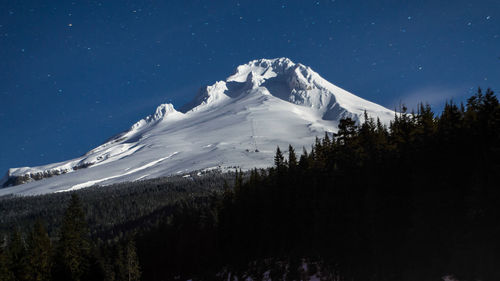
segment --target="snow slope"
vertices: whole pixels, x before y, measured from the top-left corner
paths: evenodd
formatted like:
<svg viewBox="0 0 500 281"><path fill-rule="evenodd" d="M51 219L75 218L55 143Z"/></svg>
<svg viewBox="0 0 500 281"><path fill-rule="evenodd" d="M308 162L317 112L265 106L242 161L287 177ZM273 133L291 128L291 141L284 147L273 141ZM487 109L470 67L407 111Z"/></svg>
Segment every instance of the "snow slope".
<svg viewBox="0 0 500 281"><path fill-rule="evenodd" d="M340 118L350 117L360 121L365 109L370 116L379 118L386 124L394 117L394 112L381 106L358 97L330 83L308 67L285 58L255 60L238 67L233 75L201 90L192 102L178 112L171 104L161 104L153 114L135 123L131 128L78 158L58 163L35 167L11 168L3 180L5 188L0 189L0 195L11 194L31 195L79 189L96 184L105 185L120 182L152 178L210 168L226 169L236 166L246 169L271 166L277 144L284 149L290 144L300 151L303 146L310 147L316 136L323 136L325 131L335 132Z"/></svg>

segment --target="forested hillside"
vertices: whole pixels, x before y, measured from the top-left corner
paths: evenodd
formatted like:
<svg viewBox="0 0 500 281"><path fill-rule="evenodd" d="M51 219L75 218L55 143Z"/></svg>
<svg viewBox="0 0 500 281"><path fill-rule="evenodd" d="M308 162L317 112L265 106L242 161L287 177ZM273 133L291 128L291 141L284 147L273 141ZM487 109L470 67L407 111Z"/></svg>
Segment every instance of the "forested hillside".
<svg viewBox="0 0 500 281"><path fill-rule="evenodd" d="M358 126L348 118L340 123L338 132L333 139L327 136L317 141L309 152L304 151L298 160L290 146L288 160L277 150L274 167L267 175L254 171L247 183L237 184L234 192L225 192L218 214L219 247L223 262L243 267L250 261L272 257L284 260L305 257L326 261L332 267L331 271L348 280L438 280L447 274L454 275L460 280L500 280L500 174L500 107L497 99L490 90L484 95L480 92L469 99L466 106L447 104L440 116L436 118L428 106L421 106L415 115L404 113L397 116L389 128L385 128L378 122L369 118Z"/></svg>
<svg viewBox="0 0 500 281"><path fill-rule="evenodd" d="M17 280L139 280L140 274L134 241L134 233L142 233L158 227L161 223L170 219L175 211L188 202L195 207L210 200L214 193L220 191L225 182L233 181L234 173L213 172L195 172L190 175L162 178L102 187L97 186L76 191L29 197L4 196L0 198L0 232L2 239L0 245L0 281Z"/></svg>
<svg viewBox="0 0 500 281"><path fill-rule="evenodd" d="M27 229L39 218L43 219L50 235L57 236L57 231L61 224L64 211L71 198L72 194L76 194L84 202L83 206L86 218L89 223L92 235L100 238L118 236L134 227L131 223L137 220L141 221L145 219L157 220L164 208L176 204L181 201L187 201L201 197L205 197L216 191L221 190L224 182L233 182L234 172L222 173L216 170L208 172L194 172L188 175L167 177L133 182L116 184L104 187L97 186L78 190L73 192L65 192L46 195L24 197L20 196L6 196L0 197L0 235L4 235L14 228Z"/></svg>
<svg viewBox="0 0 500 281"><path fill-rule="evenodd" d="M362 124L356 124L352 119L343 119L336 134L327 134L297 156L292 146L284 150L277 149L273 169L252 171L250 175L237 173L235 181L220 176L208 186L199 185L181 192L177 200L170 201L166 199L176 189L165 191L155 207L136 216L126 210L144 209L152 201L140 199L141 192L129 192L114 199L130 205L119 213L110 208L90 209L85 204L106 206L109 196L91 200L81 193L82 210L86 210L91 236L85 225L78 227L88 246L87 265L64 272L66 262L62 261L65 237L71 218L81 218L83 214L69 215L70 210L78 210L78 198L73 198L65 216L52 239L38 243L53 245L45 277L66 276L67 280L122 280L142 280L227 280L227 275L259 279L265 274L277 279L297 280L317 273L327 280L439 280L448 274L459 280L500 280L500 133L500 105L493 91L479 92L463 105L447 104L442 113L436 116L429 106L422 105L412 115L403 108L388 128L367 116ZM31 251L36 248L32 238L23 244L22 234L15 232L7 239L0 258L0 276L14 276L19 280L35 280L32 276L21 276L19 268L23 255L19 249ZM116 214L116 225L135 224L124 232L115 227L106 229L106 219ZM11 202L23 205L21 199L11 198L2 202L3 213ZM93 215L93 211L105 209L107 216ZM302 261L309 265L306 272L301 265ZM38 223L34 231L44 232ZM145 219L153 213L155 220ZM169 203L160 208L162 200Z"/></svg>

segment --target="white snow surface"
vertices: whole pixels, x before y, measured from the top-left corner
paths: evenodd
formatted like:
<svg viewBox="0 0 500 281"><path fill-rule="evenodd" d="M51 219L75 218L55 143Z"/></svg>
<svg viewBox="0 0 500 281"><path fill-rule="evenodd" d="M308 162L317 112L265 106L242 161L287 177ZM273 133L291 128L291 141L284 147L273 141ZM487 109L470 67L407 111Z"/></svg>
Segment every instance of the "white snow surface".
<svg viewBox="0 0 500 281"><path fill-rule="evenodd" d="M153 178L198 170L215 168L226 169L237 166L244 170L271 166L277 145L286 151L290 143L300 153L303 147L310 148L316 136L321 137L327 132L336 132L339 119L347 116L362 122L365 109L371 117L378 118L386 124L393 119L395 112L354 95L332 84L308 67L285 58L255 60L238 67L233 75L201 90L191 103L185 106L182 111L177 111L172 104L162 104L156 109L155 113L135 123L131 128L78 158L62 162L35 167L10 168L7 176L20 176L48 172L64 173L40 180L0 189L0 196L8 194L31 195L73 190L97 184L102 185Z"/></svg>

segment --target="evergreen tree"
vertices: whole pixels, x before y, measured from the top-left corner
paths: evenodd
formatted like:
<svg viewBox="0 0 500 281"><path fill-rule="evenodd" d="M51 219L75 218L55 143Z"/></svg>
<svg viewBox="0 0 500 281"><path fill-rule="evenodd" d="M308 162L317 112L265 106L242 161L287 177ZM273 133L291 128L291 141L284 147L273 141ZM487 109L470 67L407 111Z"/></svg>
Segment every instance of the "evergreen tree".
<svg viewBox="0 0 500 281"><path fill-rule="evenodd" d="M408 144L411 142L412 130L413 132L415 122L413 114L408 114L406 105L401 105L400 113L396 113L395 118L390 124L390 135L394 144L402 150L406 150L408 148Z"/></svg>
<svg viewBox="0 0 500 281"><path fill-rule="evenodd" d="M21 281L28 280L27 271L28 273L28 259L26 245L21 233L19 229L17 229L12 236L10 242L8 246L8 256L9 268L16 280Z"/></svg>
<svg viewBox="0 0 500 281"><path fill-rule="evenodd" d="M294 169L298 164L297 161L297 157L294 149L290 144L289 146L289 151L288 164L290 169Z"/></svg>
<svg viewBox="0 0 500 281"><path fill-rule="evenodd" d="M330 148L331 142L329 135L329 133L325 131L325 134L322 142L322 146L326 148Z"/></svg>
<svg viewBox="0 0 500 281"><path fill-rule="evenodd" d="M10 270L9 267L9 263L8 258L2 246L0 244L0 280L5 281L14 281L15 279L14 275L13 274Z"/></svg>
<svg viewBox="0 0 500 281"><path fill-rule="evenodd" d="M125 253L125 257L127 276L127 281L136 281L140 280L141 274L138 258L134 241L131 239L129 239L126 245Z"/></svg>
<svg viewBox="0 0 500 281"><path fill-rule="evenodd" d="M347 143L349 140L353 138L356 132L357 128L355 121L348 117L349 118L342 119L339 121L338 130L337 134L335 135L339 143L343 144Z"/></svg>
<svg viewBox="0 0 500 281"><path fill-rule="evenodd" d="M28 268L29 280L40 281L51 280L51 269L52 265L51 254L51 242L47 233L41 221L37 220L28 238L28 252L29 256L28 263Z"/></svg>
<svg viewBox="0 0 500 281"><path fill-rule="evenodd" d="M76 194L73 194L63 219L60 234L60 239L58 243L57 253L57 277L62 280L66 280L77 281L84 280L90 266L90 260L91 246L88 227L85 218L82 205L79 198Z"/></svg>
<svg viewBox="0 0 500 281"><path fill-rule="evenodd" d="M309 156L305 147L303 147L303 151L299 159L299 166L301 169L302 170L307 170L307 169L309 165Z"/></svg>
<svg viewBox="0 0 500 281"><path fill-rule="evenodd" d="M464 112L458 108L455 104L451 102L447 102L439 119L438 126L438 133L440 136L441 141L447 143L447 145L455 145L458 137L464 124L463 120L464 116ZM471 108L473 107L468 106L470 114L469 115L473 119Z"/></svg>
<svg viewBox="0 0 500 281"><path fill-rule="evenodd" d="M113 260L113 272L112 276L111 276L113 280L121 281L125 281L128 279L126 255L124 254L124 250L122 244L120 243L114 246L114 254L112 258ZM111 279L110 277L107 278Z"/></svg>
<svg viewBox="0 0 500 281"><path fill-rule="evenodd" d="M274 165L278 172L282 171L283 167L284 169L285 160L284 162L284 157L279 147L279 145L276 150L276 153L274 159Z"/></svg>
<svg viewBox="0 0 500 281"><path fill-rule="evenodd" d="M241 170L241 169L237 170L236 171L235 180L234 189L236 194L239 194L243 185L243 174Z"/></svg>

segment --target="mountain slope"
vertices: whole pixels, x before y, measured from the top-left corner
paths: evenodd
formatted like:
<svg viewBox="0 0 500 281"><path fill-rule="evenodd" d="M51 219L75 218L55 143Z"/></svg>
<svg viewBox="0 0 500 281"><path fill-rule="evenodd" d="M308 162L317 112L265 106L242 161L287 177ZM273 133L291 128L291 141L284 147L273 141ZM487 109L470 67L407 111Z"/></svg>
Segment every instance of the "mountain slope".
<svg viewBox="0 0 500 281"><path fill-rule="evenodd" d="M394 112L383 107L358 97L328 82L308 67L284 58L255 60L238 67L233 75L201 90L192 102L178 112L171 104L161 104L153 114L139 121L128 130L82 156L68 161L35 167L10 168L2 183L9 188L0 189L0 195L12 193L23 194L38 194L78 189L96 184L102 185L184 173L196 170L217 168L226 169L237 166L246 169L269 166L272 162L276 146L287 147L289 143L298 148L310 146L316 136L321 136L326 132L335 132L340 119L348 116L360 121L365 110L370 116L379 118L384 123L388 123L394 116Z"/></svg>

